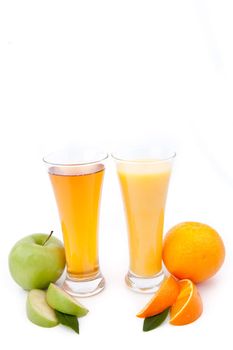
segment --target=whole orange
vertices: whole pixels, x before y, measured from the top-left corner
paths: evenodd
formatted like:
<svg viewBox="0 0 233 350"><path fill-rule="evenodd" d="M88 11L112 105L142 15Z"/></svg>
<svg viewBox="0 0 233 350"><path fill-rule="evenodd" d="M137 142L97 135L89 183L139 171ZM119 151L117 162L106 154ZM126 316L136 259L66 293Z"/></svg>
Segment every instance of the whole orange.
<svg viewBox="0 0 233 350"><path fill-rule="evenodd" d="M190 279L195 283L201 282L213 276L220 268L223 263L225 256L225 250L223 242L219 234L212 228L208 225L196 222L184 222L175 226L169 230L165 237L163 247L163 260L167 269L171 274L180 279Z"/></svg>

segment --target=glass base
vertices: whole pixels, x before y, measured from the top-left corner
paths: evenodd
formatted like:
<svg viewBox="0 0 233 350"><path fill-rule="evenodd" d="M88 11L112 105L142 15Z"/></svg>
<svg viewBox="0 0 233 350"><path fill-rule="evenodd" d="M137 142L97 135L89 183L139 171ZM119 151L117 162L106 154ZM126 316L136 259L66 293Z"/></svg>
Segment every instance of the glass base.
<svg viewBox="0 0 233 350"><path fill-rule="evenodd" d="M97 294L103 290L105 286L105 282L104 278L100 272L98 274L93 277L86 279L76 279L72 278L67 274L66 278L62 286L65 291L72 296L77 297L86 297L91 296Z"/></svg>
<svg viewBox="0 0 233 350"><path fill-rule="evenodd" d="M141 277L136 275L129 271L126 276L125 279L127 285L131 290L142 293L153 293L157 291L160 285L164 278L164 273L162 269L159 273L151 277Z"/></svg>

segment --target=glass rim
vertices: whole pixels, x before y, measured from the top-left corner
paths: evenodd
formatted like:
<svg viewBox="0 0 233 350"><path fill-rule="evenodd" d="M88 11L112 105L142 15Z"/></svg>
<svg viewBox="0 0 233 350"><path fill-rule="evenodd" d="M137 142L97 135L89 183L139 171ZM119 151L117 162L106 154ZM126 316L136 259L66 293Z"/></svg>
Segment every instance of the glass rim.
<svg viewBox="0 0 233 350"><path fill-rule="evenodd" d="M172 160L176 157L176 152L172 151L168 157L160 158L153 158L149 157L148 159L131 159L128 157L124 157L126 158L117 155L117 152L111 153L110 154L113 159L120 162L130 163L139 164L139 163L150 164L155 163L153 164L165 162Z"/></svg>
<svg viewBox="0 0 233 350"><path fill-rule="evenodd" d="M46 165L51 166L69 167L80 166L95 164L99 163L105 160L109 157L109 154L106 152L101 152L103 151L97 152L95 153L99 155L100 156L95 159L87 161L86 160L82 161L72 162L65 162L50 161L49 158L53 155L58 154L62 151L54 151L56 152L52 152L43 157L42 160Z"/></svg>

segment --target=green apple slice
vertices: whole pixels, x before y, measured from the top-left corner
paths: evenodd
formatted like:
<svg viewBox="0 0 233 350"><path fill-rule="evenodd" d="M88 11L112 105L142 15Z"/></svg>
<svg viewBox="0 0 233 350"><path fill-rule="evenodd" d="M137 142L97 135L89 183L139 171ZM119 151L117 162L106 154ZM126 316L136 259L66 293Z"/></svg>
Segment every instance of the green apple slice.
<svg viewBox="0 0 233 350"><path fill-rule="evenodd" d="M41 290L35 289L31 290L28 294L26 306L28 319L33 323L39 326L44 327L52 327L57 326L59 322L53 309L47 304L46 299L46 292Z"/></svg>
<svg viewBox="0 0 233 350"><path fill-rule="evenodd" d="M47 291L46 298L48 304L54 309L66 314L73 315L79 317L85 316L88 312L89 310L80 303L75 300L77 299L75 299L62 289L56 285L52 283L50 283L50 284Z"/></svg>

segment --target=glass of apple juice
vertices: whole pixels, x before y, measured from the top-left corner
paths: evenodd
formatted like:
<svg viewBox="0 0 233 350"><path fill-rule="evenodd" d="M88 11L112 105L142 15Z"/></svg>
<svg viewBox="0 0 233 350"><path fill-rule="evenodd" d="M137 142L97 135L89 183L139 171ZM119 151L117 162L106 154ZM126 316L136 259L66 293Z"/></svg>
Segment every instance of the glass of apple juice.
<svg viewBox="0 0 233 350"><path fill-rule="evenodd" d="M98 250L98 223L102 186L105 170L105 162L108 156L106 153L91 151L76 151L62 151L53 153L43 158L43 160L47 168L50 179L53 189L59 213L64 243L67 267L67 274L63 286L64 290L74 296L89 296L99 293L104 287L105 282L99 267Z"/></svg>

